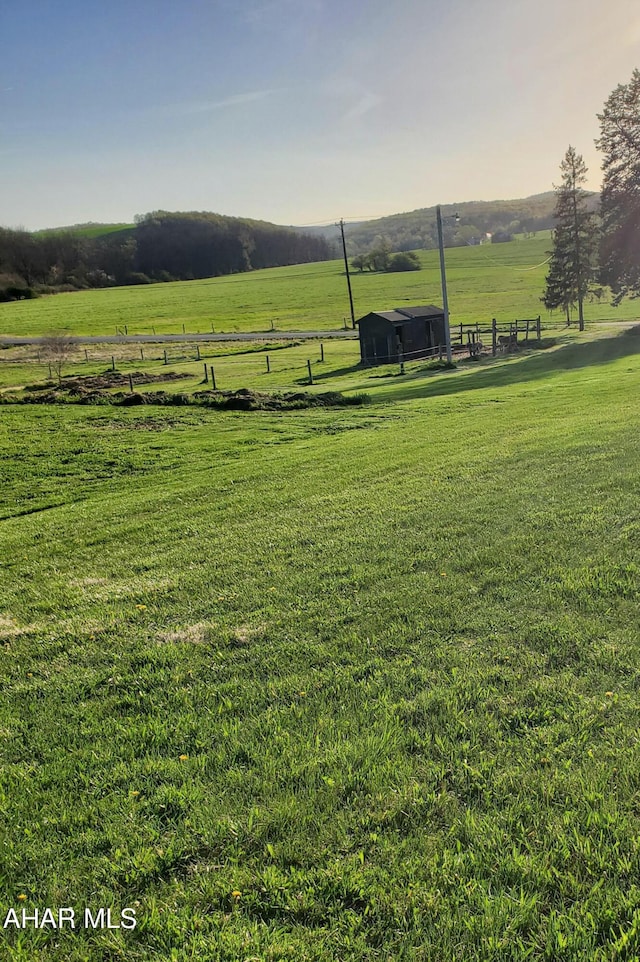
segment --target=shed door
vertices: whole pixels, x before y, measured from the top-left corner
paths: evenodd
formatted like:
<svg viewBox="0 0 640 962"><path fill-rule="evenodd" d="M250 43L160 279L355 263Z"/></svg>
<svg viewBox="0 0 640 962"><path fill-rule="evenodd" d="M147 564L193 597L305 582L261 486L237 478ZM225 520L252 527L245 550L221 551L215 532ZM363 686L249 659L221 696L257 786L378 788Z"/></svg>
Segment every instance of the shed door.
<svg viewBox="0 0 640 962"><path fill-rule="evenodd" d="M383 336L374 336L372 340L373 355L375 360L379 363L387 363L391 352L389 343L390 339Z"/></svg>
<svg viewBox="0 0 640 962"><path fill-rule="evenodd" d="M394 341L394 337L390 335L387 337L386 352L386 362L389 363L397 357L397 347Z"/></svg>

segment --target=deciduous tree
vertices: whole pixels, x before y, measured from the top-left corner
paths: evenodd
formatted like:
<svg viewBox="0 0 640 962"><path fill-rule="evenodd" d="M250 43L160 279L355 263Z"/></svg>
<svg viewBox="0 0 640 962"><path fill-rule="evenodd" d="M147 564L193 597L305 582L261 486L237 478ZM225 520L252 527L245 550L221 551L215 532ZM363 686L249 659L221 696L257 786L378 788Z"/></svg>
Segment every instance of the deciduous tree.
<svg viewBox="0 0 640 962"><path fill-rule="evenodd" d="M388 267L391 253L391 245L389 239L383 235L377 237L371 250L368 255L368 259L372 270L377 271L386 271Z"/></svg>
<svg viewBox="0 0 640 962"><path fill-rule="evenodd" d="M52 370L56 375L60 385L62 377L62 370L69 360L73 350L73 342L72 338L64 333L54 332L43 338L41 342L42 346L42 354L46 363L50 365Z"/></svg>
<svg viewBox="0 0 640 962"><path fill-rule="evenodd" d="M419 270L421 266L418 255L413 251L399 252L391 255L388 262L387 272L395 272Z"/></svg>

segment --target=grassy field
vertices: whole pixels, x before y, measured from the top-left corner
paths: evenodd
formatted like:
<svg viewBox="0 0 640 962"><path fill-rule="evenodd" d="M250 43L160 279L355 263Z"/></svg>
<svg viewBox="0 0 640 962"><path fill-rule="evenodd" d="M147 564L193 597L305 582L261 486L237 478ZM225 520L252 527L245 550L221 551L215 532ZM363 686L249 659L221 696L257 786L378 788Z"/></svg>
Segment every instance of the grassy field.
<svg viewBox="0 0 640 962"><path fill-rule="evenodd" d="M206 343L197 347L189 343L146 344L141 347L130 344L100 344L74 348L63 370L63 377L93 375L110 371L114 363L118 372L126 374L137 372L154 375L177 372L189 376L184 382L167 383L163 388L190 392L201 387L204 376L204 363L209 369L213 364L220 389L236 389L249 386L257 390L271 391L293 389L308 381L307 359L312 360L317 384L331 380L331 390L339 379L338 391L345 384L340 371L355 384L366 380L357 369L360 357L358 340L350 339L324 342L325 363L320 362L320 344L315 341L228 342ZM0 357L0 391L48 381L48 365L44 356L38 361L38 350L32 345L4 349ZM389 372L386 368L379 372L370 372L373 378ZM167 350L167 365L164 364L164 350ZM267 374L267 355L270 370Z"/></svg>
<svg viewBox="0 0 640 962"><path fill-rule="evenodd" d="M125 223L115 223L113 224L87 224L83 226L55 228L43 230L35 233L40 236L58 232L65 233L72 233L80 237L87 238L96 238L111 234L119 233L135 229L135 224Z"/></svg>
<svg viewBox="0 0 640 962"><path fill-rule="evenodd" d="M136 384L136 392L143 393L160 389L169 393L192 393L211 386L211 366L215 371L216 387L220 390L235 391L245 388L264 393L307 390L314 394L326 391L356 392L395 397L401 380L405 394L413 382L419 394L429 390L426 379L437 375L438 360L412 359L405 363L406 374L401 377L398 364L361 368L359 342L354 336L342 339L242 342L180 343L135 345L130 343L75 345L62 372L61 388L70 379L110 374L113 369L119 374L168 379L160 383ZM40 356L37 344L5 348L0 357L0 393L9 396L46 384L58 384L54 372L50 381L46 357ZM478 360L470 360L464 353L455 353L458 376L490 368L493 372L497 363L518 364L516 357L492 359L488 351ZM553 329L542 343L554 349L580 342L576 331ZM611 329L603 326L586 333L585 338L590 341L606 339ZM309 382L308 361L311 365L313 385ZM522 341L522 352L533 351ZM206 364L208 381L203 379ZM177 374L181 380L170 380Z"/></svg>
<svg viewBox="0 0 640 962"><path fill-rule="evenodd" d="M327 356L336 383L368 389L373 401L362 409L245 414L198 409L4 405L0 410L0 511L2 700L0 706L3 912L63 907L136 911L136 930L5 929L0 936L3 957L13 961L145 960L488 962L637 960L640 950L638 710L639 706L640 438L640 337L599 331L542 352L490 361L443 374L346 371L350 357ZM278 364L293 356L307 345L277 351ZM262 363L264 355L237 355L236 364Z"/></svg>
<svg viewBox="0 0 640 962"><path fill-rule="evenodd" d="M345 316L349 321L349 305L342 261L329 261L204 280L52 295L37 300L0 304L0 334L33 335L63 330L76 334L112 334L127 327L129 334L182 333L183 327L189 333L258 331L283 330L323 330L342 328ZM518 318L536 317L542 310L540 299L544 285L549 238L539 237L512 243L451 249L446 252L452 323L489 323L494 316L502 325ZM438 253L431 251L420 253L423 268L418 272L391 274L353 273L352 282L356 318L374 310L441 301ZM631 300L614 310L609 304L587 304L586 319L637 319L638 305Z"/></svg>

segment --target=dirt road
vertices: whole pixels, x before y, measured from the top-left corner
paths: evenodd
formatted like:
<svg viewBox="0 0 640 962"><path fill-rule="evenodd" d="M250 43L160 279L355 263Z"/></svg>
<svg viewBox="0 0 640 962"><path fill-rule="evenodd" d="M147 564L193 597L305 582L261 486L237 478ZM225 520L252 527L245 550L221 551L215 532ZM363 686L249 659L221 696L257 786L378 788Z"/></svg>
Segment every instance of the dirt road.
<svg viewBox="0 0 640 962"><path fill-rule="evenodd" d="M318 331L271 331L265 332L181 334L121 335L69 336L72 342L78 344L117 343L148 343L242 341L269 341L341 338L357 338L357 331L350 330ZM17 346L42 343L44 337L33 337L10 335L0 335L0 346Z"/></svg>

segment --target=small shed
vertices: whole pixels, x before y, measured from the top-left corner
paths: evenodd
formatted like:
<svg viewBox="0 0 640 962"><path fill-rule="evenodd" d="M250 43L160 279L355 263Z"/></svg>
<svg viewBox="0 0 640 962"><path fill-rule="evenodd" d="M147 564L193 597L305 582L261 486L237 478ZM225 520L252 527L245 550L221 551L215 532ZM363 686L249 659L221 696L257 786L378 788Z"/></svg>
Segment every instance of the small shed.
<svg viewBox="0 0 640 962"><path fill-rule="evenodd" d="M398 362L402 358L409 360L431 355L440 346L446 346L444 314L443 308L432 305L398 308L389 311L371 312L358 320L361 360L364 365L370 366Z"/></svg>

